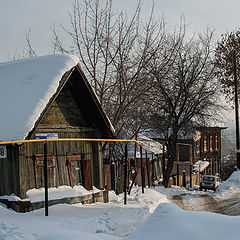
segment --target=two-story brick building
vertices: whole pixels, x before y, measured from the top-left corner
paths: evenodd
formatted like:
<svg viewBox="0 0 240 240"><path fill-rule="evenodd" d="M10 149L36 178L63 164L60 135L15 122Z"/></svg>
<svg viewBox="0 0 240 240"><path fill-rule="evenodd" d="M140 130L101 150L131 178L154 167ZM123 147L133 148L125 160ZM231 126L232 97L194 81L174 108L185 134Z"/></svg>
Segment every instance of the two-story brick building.
<svg viewBox="0 0 240 240"><path fill-rule="evenodd" d="M210 162L209 167L206 169L206 173L215 175L217 174L221 174L221 146L222 130L227 128L225 127L201 127L196 130L198 130L196 135L194 139L194 156L195 162L197 161L201 161L205 160Z"/></svg>

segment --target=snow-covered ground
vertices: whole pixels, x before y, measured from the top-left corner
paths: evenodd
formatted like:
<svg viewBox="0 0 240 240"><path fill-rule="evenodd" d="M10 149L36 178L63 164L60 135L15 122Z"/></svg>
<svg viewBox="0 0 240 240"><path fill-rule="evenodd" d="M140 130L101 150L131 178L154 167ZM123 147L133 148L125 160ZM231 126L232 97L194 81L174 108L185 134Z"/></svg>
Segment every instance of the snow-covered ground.
<svg viewBox="0 0 240 240"><path fill-rule="evenodd" d="M76 186L72 187L68 186L61 186L57 187L53 187L48 189L48 198L49 200L60 199L68 197L73 197L87 195L94 193L100 192L100 190L94 187L93 186L93 190L87 190L82 186ZM14 194L0 196L0 199L6 199L9 201L29 201L33 203L34 202L40 202L45 200L45 190L44 188L40 188L38 189L32 189L28 191L27 190L26 196L27 194L27 198L23 199L21 199Z"/></svg>
<svg viewBox="0 0 240 240"><path fill-rule="evenodd" d="M240 171L234 171L230 177L225 181L221 183L218 187L216 191L217 195L217 196L227 198L235 193L238 193L240 190Z"/></svg>
<svg viewBox="0 0 240 240"><path fill-rule="evenodd" d="M123 205L123 195L118 196L110 191L110 202L106 204L102 203L97 203L88 205L76 204L73 205L63 204L56 205L49 208L49 217L44 217L44 209L37 210L32 212L21 214L8 209L4 205L0 205L0 239L76 239L95 240L122 239L126 240L161 239L167 240L174 239L196 240L209 239L226 239L230 240L239 239L240 233L240 216L228 216L209 212L191 211L185 211L170 202L173 196L185 193L195 195L200 192L194 191L188 191L182 188L174 187L167 189L159 187L148 189L147 187L144 194L141 193L141 188L134 187L131 193L127 200L127 205ZM225 197L240 191L240 171L233 173L229 180L221 184L218 191L214 196ZM189 196L189 204L194 204L195 198Z"/></svg>
<svg viewBox="0 0 240 240"><path fill-rule="evenodd" d="M149 189L145 189L145 194L141 194L141 188L133 188L131 195L128 198L127 205L123 205L123 195L119 196L116 195L112 192L110 192L110 202L106 204L102 203L98 203L86 205L78 204L71 205L65 204L56 205L49 208L49 217L44 217L44 209L37 210L29 213L20 214L5 208L4 205L0 205L0 239L84 239L117 239L129 235L157 208L160 203L169 201L166 196L156 191Z"/></svg>

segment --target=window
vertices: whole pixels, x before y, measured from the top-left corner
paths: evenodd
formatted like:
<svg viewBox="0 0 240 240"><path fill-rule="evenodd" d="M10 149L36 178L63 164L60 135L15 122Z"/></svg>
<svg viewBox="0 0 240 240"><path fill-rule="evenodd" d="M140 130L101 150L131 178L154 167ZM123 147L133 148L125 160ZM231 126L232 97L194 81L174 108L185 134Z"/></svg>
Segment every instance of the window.
<svg viewBox="0 0 240 240"><path fill-rule="evenodd" d="M208 181L214 181L215 180L214 177L206 176L205 177L204 175L203 180Z"/></svg>
<svg viewBox="0 0 240 240"><path fill-rule="evenodd" d="M220 137L216 136L215 141L215 150L218 151L219 138Z"/></svg>
<svg viewBox="0 0 240 240"><path fill-rule="evenodd" d="M207 142L207 137L208 136L204 135L204 152L207 152L208 151Z"/></svg>
<svg viewBox="0 0 240 240"><path fill-rule="evenodd" d="M70 185L73 187L73 186L78 185L83 185L83 181L82 174L83 176L81 163L82 157L81 155L67 155L67 159L66 164L69 176Z"/></svg>
<svg viewBox="0 0 240 240"><path fill-rule="evenodd" d="M196 144L196 153L200 153L200 141L197 141Z"/></svg>
<svg viewBox="0 0 240 240"><path fill-rule="evenodd" d="M213 137L211 133L210 138L210 150L212 153L213 149Z"/></svg>
<svg viewBox="0 0 240 240"><path fill-rule="evenodd" d="M36 153L38 154L34 154L35 175L35 182L36 188L44 187L44 154L42 153ZM53 154L47 154L47 166L48 182L48 186L50 187L54 187L55 185L56 180L55 169L55 159Z"/></svg>

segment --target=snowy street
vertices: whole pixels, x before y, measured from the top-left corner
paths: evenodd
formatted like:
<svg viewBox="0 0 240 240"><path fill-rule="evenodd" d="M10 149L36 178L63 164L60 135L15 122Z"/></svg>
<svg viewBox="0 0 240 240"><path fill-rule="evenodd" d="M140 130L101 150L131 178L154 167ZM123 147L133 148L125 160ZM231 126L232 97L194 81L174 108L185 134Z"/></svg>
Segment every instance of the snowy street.
<svg viewBox="0 0 240 240"><path fill-rule="evenodd" d="M150 188L146 188L144 194L141 193L141 188L135 186L127 200L127 205L123 205L123 194L119 196L110 191L110 202L106 204L102 203L86 204L85 205L79 204L70 205L66 204L61 204L50 207L49 212L49 217L44 217L44 209L37 210L27 213L17 213L12 210L7 209L5 205L0 205L0 239L87 239L98 239L102 240L115 239L137 240L146 239L187 239L228 239L230 240L239 239L240 229L239 230L240 216L227 216L222 214L234 215L238 215L239 209L240 171L233 173L230 179L220 185L216 193L210 192L201 192L197 190L189 191L185 189L177 187L166 189L162 187Z"/></svg>
<svg viewBox="0 0 240 240"><path fill-rule="evenodd" d="M215 197L213 193L202 193L202 195L201 192L198 194L184 193L180 195L177 195L173 196L173 198L172 202L179 206L180 207L185 210L192 211L205 211L218 213L227 215L231 216L235 216L240 215L240 193L238 193L234 194L227 198L222 199L216 196Z"/></svg>

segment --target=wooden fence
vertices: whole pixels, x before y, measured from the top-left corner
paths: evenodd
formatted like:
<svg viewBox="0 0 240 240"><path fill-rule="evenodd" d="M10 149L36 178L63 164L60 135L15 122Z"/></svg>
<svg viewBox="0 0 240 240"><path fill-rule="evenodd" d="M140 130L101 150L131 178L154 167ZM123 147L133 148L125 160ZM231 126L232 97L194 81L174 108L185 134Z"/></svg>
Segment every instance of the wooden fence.
<svg viewBox="0 0 240 240"><path fill-rule="evenodd" d="M143 181L144 187L150 187L154 186L155 181L159 181L162 176L162 171L161 162L159 158L153 160L147 159L142 159L142 165L143 171L141 171L141 163L140 159L136 159L136 163L134 167L130 164L130 161L127 162L127 187L129 192L130 185L142 186L142 172L143 174ZM124 193L124 170L125 164L120 161L118 161L113 164L104 164L104 185L107 190L114 190L117 194Z"/></svg>
<svg viewBox="0 0 240 240"><path fill-rule="evenodd" d="M192 185L199 185L199 173L192 173ZM179 175L179 186L182 187L184 186L184 177L181 173L181 175ZM185 175L185 182L186 186L188 184L190 184L191 178L190 180L190 175L188 174L189 175ZM174 185L177 185L177 176L175 176L174 179Z"/></svg>

